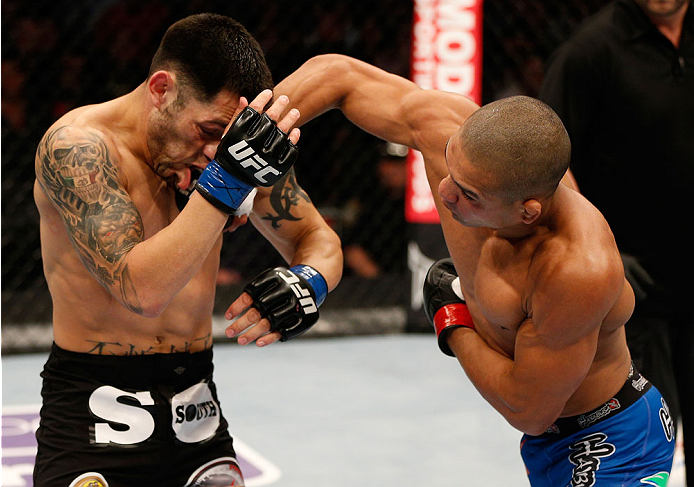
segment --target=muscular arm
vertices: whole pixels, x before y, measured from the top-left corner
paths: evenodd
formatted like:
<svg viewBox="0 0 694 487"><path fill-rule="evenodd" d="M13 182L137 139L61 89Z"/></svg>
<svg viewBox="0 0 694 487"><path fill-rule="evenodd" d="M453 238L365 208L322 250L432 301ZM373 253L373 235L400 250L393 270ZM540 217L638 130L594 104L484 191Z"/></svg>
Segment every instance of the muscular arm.
<svg viewBox="0 0 694 487"><path fill-rule="evenodd" d="M49 131L41 141L36 158L36 173L39 184L61 216L74 247L85 266L98 282L106 288L113 297L134 313L148 316L157 316L199 269L220 235L226 216L196 195L172 224L146 240L141 216L119 179L117 165L103 135L98 131L83 127L63 126Z"/></svg>
<svg viewBox="0 0 694 487"><path fill-rule="evenodd" d="M535 277L538 287L534 290L529 318L520 327L516 337L514 355L510 358L493 349L474 331L464 328L453 330L448 342L468 376L483 397L517 429L531 435L543 434L561 414L567 402L585 378L595 356L600 325L618 295L618 273L590 271L560 265L545 270Z"/></svg>
<svg viewBox="0 0 694 487"><path fill-rule="evenodd" d="M297 183L293 169L286 176L271 188L259 188L250 218L253 224L280 253L290 266L307 265L318 271L325 280L328 290L332 290L338 283L341 277L343 265L343 256L339 237L328 225L314 206L308 196ZM243 314L253 303L253 298L245 291L229 306L225 315L227 319L238 318L226 329L227 336L232 337L244 332L239 338L239 343L243 345L258 339L257 345L263 346L278 341L282 335L278 331L269 333L270 323L267 318L263 318L257 308Z"/></svg>
<svg viewBox="0 0 694 487"><path fill-rule="evenodd" d="M290 265L302 264L309 265L320 272L325 279L329 290L333 289L340 281L343 265L341 243L338 236L328 225L314 206L309 197L297 183L293 168L286 177L271 188L260 188L255 200L252 214L250 218L252 223L279 252Z"/></svg>
<svg viewBox="0 0 694 487"><path fill-rule="evenodd" d="M411 81L350 57L334 54L315 56L276 86L275 95L285 94L290 98L291 104L301 111L300 125L331 109L338 108L351 121L364 130L385 140L399 143L426 152L440 145L440 138L445 137L443 143L478 106L461 95L434 90L424 90ZM440 135L442 131L449 132L447 136Z"/></svg>
<svg viewBox="0 0 694 487"><path fill-rule="evenodd" d="M406 145L421 152L424 158L429 183L438 208L447 244L457 266L465 256L465 246L464 228L452 219L450 213L443 206L438 195L438 184L448 173L444 156L445 146L449 138L478 106L468 98L458 94L434 90L424 90L412 82L355 59L343 55L329 54L314 57L276 86L275 95L285 94L301 113L300 125L331 109L339 109L351 121L364 130L382 139Z"/></svg>

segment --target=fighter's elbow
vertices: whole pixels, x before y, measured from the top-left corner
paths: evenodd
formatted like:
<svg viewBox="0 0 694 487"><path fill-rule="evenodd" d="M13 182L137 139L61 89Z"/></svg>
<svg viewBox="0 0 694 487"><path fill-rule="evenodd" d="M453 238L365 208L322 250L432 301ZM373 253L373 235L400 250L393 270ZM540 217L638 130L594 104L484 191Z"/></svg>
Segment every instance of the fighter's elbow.
<svg viewBox="0 0 694 487"><path fill-rule="evenodd" d="M531 436L538 436L548 431L556 419L558 415L549 414L545 411L534 409L529 409L523 412L518 413L506 418L510 425L522 432Z"/></svg>
<svg viewBox="0 0 694 487"><path fill-rule="evenodd" d="M156 318L160 316L164 310L166 306L157 305L149 306L145 308L138 309L134 309L130 308L129 309L137 314L139 314L144 317L149 318Z"/></svg>
<svg viewBox="0 0 694 487"><path fill-rule="evenodd" d="M326 272L326 281L328 285L328 289L331 291L336 287L341 280L344 266L344 256L341 245L338 239L338 244L331 247L329 272Z"/></svg>
<svg viewBox="0 0 694 487"><path fill-rule="evenodd" d="M538 436L546 432L550 429L552 423L527 422L519 425L511 425L520 431L530 436Z"/></svg>
<svg viewBox="0 0 694 487"><path fill-rule="evenodd" d="M338 284L342 277L342 272L344 265L344 258L341 241L336 233L329 226L325 225L318 228L313 229L305 235L303 240L305 248L315 249L311 253L311 260L315 262L316 267L323 276L326 281L329 290L332 291Z"/></svg>
<svg viewBox="0 0 694 487"><path fill-rule="evenodd" d="M122 305L130 311L141 316L148 318L155 318L161 315L169 303L156 296L149 296L145 293L136 296L123 294L120 301Z"/></svg>

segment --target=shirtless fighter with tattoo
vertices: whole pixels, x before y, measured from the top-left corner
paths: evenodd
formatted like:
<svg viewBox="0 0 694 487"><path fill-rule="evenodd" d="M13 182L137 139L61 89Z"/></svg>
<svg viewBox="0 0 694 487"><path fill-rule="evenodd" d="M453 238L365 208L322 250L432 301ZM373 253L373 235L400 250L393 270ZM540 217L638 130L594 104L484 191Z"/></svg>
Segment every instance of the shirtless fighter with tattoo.
<svg viewBox="0 0 694 487"><path fill-rule="evenodd" d="M77 108L54 123L43 137L36 155L35 200L39 210L43 265L53 302L54 345L43 372L43 398L34 481L35 486L222 485L244 485L213 381L211 322L223 229L233 229L249 219L285 258L289 266L267 270L246 286L227 316L246 313L237 320L242 344L255 340L259 346L297 337L318 320L318 306L340 279L342 266L340 242L296 182L291 167L297 156L298 129L292 127L300 115L295 108L281 117L290 100L282 96L273 101L271 74L258 44L240 24L222 15L200 14L178 21L169 28L155 54L147 80L128 94L105 103ZM279 200L272 193L292 192L291 207L274 208Z"/></svg>
<svg viewBox="0 0 694 487"><path fill-rule="evenodd" d="M670 471L674 449L672 424L667 405L658 391L632 367L623 327L634 309L634 295L625 277L620 255L607 222L589 201L561 181L567 172L570 155L570 140L558 116L545 104L529 97L511 97L480 107L461 95L422 88L407 80L346 56L328 55L313 58L277 86L275 94L287 94L301 113L300 124L332 108L340 109L351 121L378 137L417 149L422 153L451 258L434 264L427 275L424 291L425 309L436 330L442 352L455 357L479 392L512 426L525 433L521 450L532 486L662 485Z"/></svg>

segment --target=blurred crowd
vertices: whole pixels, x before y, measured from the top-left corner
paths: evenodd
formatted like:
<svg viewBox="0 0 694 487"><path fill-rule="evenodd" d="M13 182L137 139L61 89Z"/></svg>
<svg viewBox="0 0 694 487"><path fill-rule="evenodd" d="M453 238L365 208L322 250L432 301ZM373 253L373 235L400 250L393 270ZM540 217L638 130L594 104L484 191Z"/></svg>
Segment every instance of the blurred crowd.
<svg viewBox="0 0 694 487"><path fill-rule="evenodd" d="M34 177L34 156L39 139L51 123L69 110L82 105L101 102L124 94L145 80L151 58L163 33L171 23L190 14L206 11L222 13L236 18L253 34L262 46L276 83L313 55L330 52L346 53L407 77L409 66L409 40L412 18L412 3L392 0L361 6L345 1L328 2L259 0L254 2L127 0L81 0L31 3L15 0L2 0L2 187L3 290L32 287L41 277L37 214L31 197ZM369 185L378 184L376 156L380 140L360 134L354 136L358 131L338 117L329 116L330 130L317 134L308 126L302 141L302 164L297 165L298 180L339 228L346 228L353 213L362 211L353 204L375 196ZM239 253L253 247L255 252L272 252L247 244L252 232L248 237L230 239L223 256L223 264L241 266L239 278L247 278L255 269L253 255L239 258ZM353 179L345 181L345 165L354 166ZM395 220L402 220L402 211L392 207ZM20 234L23 244L16 244Z"/></svg>
<svg viewBox="0 0 694 487"><path fill-rule="evenodd" d="M53 121L76 106L104 101L128 92L146 79L150 60L166 28L175 21L190 14L206 11L226 14L239 20L260 42L277 83L313 55L331 52L347 54L408 78L414 3L400 0L317 2L313 0L235 2L215 0L78 0L40 1L2 0L2 291L40 290L43 286L38 233L38 215L33 204L34 156L39 139ZM370 277L406 271L406 228L403 209L404 163L383 161L384 142L360 131L335 112L321 117L320 127L314 121L303 127L300 160L296 167L298 181L344 240L347 257L346 275ZM485 2L483 103L508 94L537 94L545 58L582 17L604 4L604 0L578 0L559 4L545 0L529 0L515 4ZM226 240L222 257L223 285L250 278L269 264L267 256L275 252L248 227ZM10 298L3 291L3 315Z"/></svg>

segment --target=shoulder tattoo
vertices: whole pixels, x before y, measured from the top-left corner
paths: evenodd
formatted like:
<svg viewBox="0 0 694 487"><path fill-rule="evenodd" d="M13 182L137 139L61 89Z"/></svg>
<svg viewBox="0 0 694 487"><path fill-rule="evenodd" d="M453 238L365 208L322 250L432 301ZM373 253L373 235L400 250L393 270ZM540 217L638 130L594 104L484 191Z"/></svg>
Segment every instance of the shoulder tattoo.
<svg viewBox="0 0 694 487"><path fill-rule="evenodd" d="M39 144L36 157L36 172L38 182L61 214L73 244L88 270L107 288L118 287L125 305L134 312L142 311L123 259L129 250L144 238L143 223L140 215L129 196L119 182L117 169L110 157L105 143L97 133L83 128L64 126L48 132Z"/></svg>

